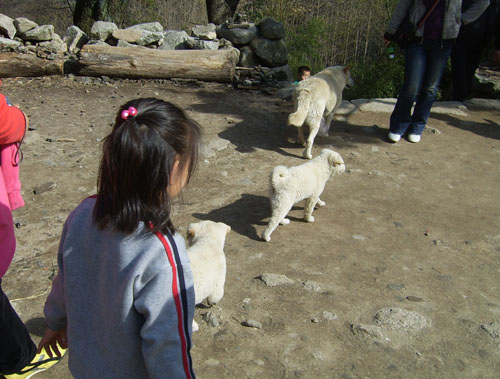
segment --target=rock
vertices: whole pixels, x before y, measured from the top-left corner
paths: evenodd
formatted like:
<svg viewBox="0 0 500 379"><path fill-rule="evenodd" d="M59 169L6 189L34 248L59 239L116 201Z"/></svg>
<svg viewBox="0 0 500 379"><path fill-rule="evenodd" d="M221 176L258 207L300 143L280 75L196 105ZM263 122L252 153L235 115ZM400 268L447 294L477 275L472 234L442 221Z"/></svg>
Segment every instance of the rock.
<svg viewBox="0 0 500 379"><path fill-rule="evenodd" d="M147 46L153 44L161 45L163 43L164 33L162 32L153 32L146 30L142 30L141 33L142 33L140 38L136 41L136 44L142 46Z"/></svg>
<svg viewBox="0 0 500 379"><path fill-rule="evenodd" d="M207 6L207 10L208 18L209 22L211 22L217 25L222 24L231 19L233 14L228 4L225 0L212 0L206 2Z"/></svg>
<svg viewBox="0 0 500 379"><path fill-rule="evenodd" d="M391 283L387 285L388 288L395 291L398 291L404 288L405 288L404 284L395 284Z"/></svg>
<svg viewBox="0 0 500 379"><path fill-rule="evenodd" d="M96 21L92 26L90 35L91 39L101 41L106 41L112 34L114 30L118 29L117 25L115 23L111 22L100 21Z"/></svg>
<svg viewBox="0 0 500 379"><path fill-rule="evenodd" d="M226 39L236 45L245 45L251 42L256 37L258 32L257 27L253 24L247 24L245 28L235 25L221 24L216 31L218 39L222 38Z"/></svg>
<svg viewBox="0 0 500 379"><path fill-rule="evenodd" d="M364 112L387 113L391 113L393 110L396 103L397 99L393 98L377 98L375 99L358 99L350 101L360 110Z"/></svg>
<svg viewBox="0 0 500 379"><path fill-rule="evenodd" d="M5 15L0 13L0 33L4 35L10 39L13 39L15 36L17 31L13 19Z"/></svg>
<svg viewBox="0 0 500 379"><path fill-rule="evenodd" d="M254 53L250 46L244 45L246 46L243 46L239 49L240 53L240 57L239 59L238 66L243 67L245 67L249 68L257 66L259 63L258 58Z"/></svg>
<svg viewBox="0 0 500 379"><path fill-rule="evenodd" d="M352 324L350 328L352 332L354 335L363 337L367 336L378 339L383 339L383 333L381 328L377 326L372 325L358 324Z"/></svg>
<svg viewBox="0 0 500 379"><path fill-rule="evenodd" d="M44 184L43 184L33 189L33 193L36 195L49 191L57 187L57 184L53 182L49 182Z"/></svg>
<svg viewBox="0 0 500 379"><path fill-rule="evenodd" d="M497 77L491 76L485 73L485 74L476 73L472 85L471 91L476 92L487 97L493 97L498 98L500 94L500 83Z"/></svg>
<svg viewBox="0 0 500 379"><path fill-rule="evenodd" d="M287 81L292 82L293 80L293 75L290 68L288 64L285 64L287 65L272 68L269 72L269 76L270 75L272 79L279 81Z"/></svg>
<svg viewBox="0 0 500 379"><path fill-rule="evenodd" d="M39 43L39 47L43 48L43 50L55 53L61 52L63 53L68 51L68 49L67 45L61 38L58 34L54 34L52 40L48 41L44 41Z"/></svg>
<svg viewBox="0 0 500 379"><path fill-rule="evenodd" d="M192 36L199 38L199 39L211 41L217 39L216 26L215 24L211 23L207 24L209 25L195 25L192 29Z"/></svg>
<svg viewBox="0 0 500 379"><path fill-rule="evenodd" d="M52 25L42 25L30 30L23 34L23 40L32 41L49 41L53 39L54 35L54 26Z"/></svg>
<svg viewBox="0 0 500 379"><path fill-rule="evenodd" d="M15 49L23 45L19 42L8 38L0 37L0 50L7 48Z"/></svg>
<svg viewBox="0 0 500 379"><path fill-rule="evenodd" d="M207 312L202 315L203 320L210 326L216 328L220 326L220 324L216 316L213 312Z"/></svg>
<svg viewBox="0 0 500 379"><path fill-rule="evenodd" d="M272 287L285 284L294 284L293 280L290 279L284 275L271 273L264 273L259 277L267 286Z"/></svg>
<svg viewBox="0 0 500 379"><path fill-rule="evenodd" d="M74 25L73 25L66 28L66 33L63 39L66 43L69 52L73 53L79 51L84 44L88 42L89 39L86 33L84 33L81 29Z"/></svg>
<svg viewBox="0 0 500 379"><path fill-rule="evenodd" d="M138 48L143 47L136 44L130 43L126 41L122 40L118 40L118 42L116 46L119 47L136 48Z"/></svg>
<svg viewBox="0 0 500 379"><path fill-rule="evenodd" d="M278 90L276 94L277 94L278 97L284 100L291 100L293 96L293 91L295 90L295 86L292 84L288 87L282 88Z"/></svg>
<svg viewBox="0 0 500 379"><path fill-rule="evenodd" d="M327 311L323 311L323 318L330 321L336 320L338 317L337 315L331 312Z"/></svg>
<svg viewBox="0 0 500 379"><path fill-rule="evenodd" d="M352 238L356 240L360 240L361 241L366 240L366 237L362 235L353 235Z"/></svg>
<svg viewBox="0 0 500 379"><path fill-rule="evenodd" d="M418 331L428 326L430 326L425 317L416 312L400 308L383 308L376 313L374 318L377 325L381 328L398 332L411 332Z"/></svg>
<svg viewBox="0 0 500 379"><path fill-rule="evenodd" d="M113 38L130 43L136 43L141 39L142 35L142 30L138 29L116 29L112 31L112 34Z"/></svg>
<svg viewBox="0 0 500 379"><path fill-rule="evenodd" d="M134 25L127 28L125 29L136 29L143 30L156 33L157 32L163 32L164 30L162 25L158 22L152 22L150 23L143 23Z"/></svg>
<svg viewBox="0 0 500 379"><path fill-rule="evenodd" d="M407 296L406 299L411 302L422 302L424 301L423 298L417 297L418 296L413 296L409 295L411 296Z"/></svg>
<svg viewBox="0 0 500 379"><path fill-rule="evenodd" d="M473 98L468 100L464 101L464 104L468 107L473 107L485 109L496 110L500 111L500 100L494 99Z"/></svg>
<svg viewBox="0 0 500 379"><path fill-rule="evenodd" d="M311 291L320 292L321 290L321 288L319 284L315 282L308 280L307 280L303 282L303 285L306 290Z"/></svg>
<svg viewBox="0 0 500 379"><path fill-rule="evenodd" d="M262 329L262 324L258 321L251 319L249 319L242 322L242 324L243 326L256 328L257 329Z"/></svg>
<svg viewBox="0 0 500 379"><path fill-rule="evenodd" d="M260 30L260 34L264 37L273 40L277 40L281 39L285 37L285 30L283 24L270 18L266 18L258 24L258 29Z"/></svg>
<svg viewBox="0 0 500 379"><path fill-rule="evenodd" d="M348 115L353 114L359 111L357 106L351 102L346 100L342 100L341 104L334 110L334 114L337 115Z"/></svg>
<svg viewBox="0 0 500 379"><path fill-rule="evenodd" d="M158 49L165 50L178 50L186 48L184 42L190 39L189 35L184 31L179 31L169 30L164 32L164 37L163 42Z"/></svg>
<svg viewBox="0 0 500 379"><path fill-rule="evenodd" d="M270 40L262 37L258 37L253 39L250 45L254 53L263 61L266 66L271 67L276 67L285 65L288 61L288 52L285 43L283 39L277 40Z"/></svg>
<svg viewBox="0 0 500 379"><path fill-rule="evenodd" d="M23 17L19 17L19 18L14 19L14 24L17 31L20 35L21 35L39 26L38 24L28 19Z"/></svg>
<svg viewBox="0 0 500 379"><path fill-rule="evenodd" d="M468 115L466 106L460 102L452 101L445 102L435 102L431 108L431 112L437 114L455 115L462 116L466 116Z"/></svg>
<svg viewBox="0 0 500 379"><path fill-rule="evenodd" d="M481 324L481 329L485 330L492 338L500 338L500 322L495 321L488 324Z"/></svg>
<svg viewBox="0 0 500 379"><path fill-rule="evenodd" d="M190 49L209 50L218 50L218 42L213 41L209 41L191 38L185 41L185 43L186 47Z"/></svg>

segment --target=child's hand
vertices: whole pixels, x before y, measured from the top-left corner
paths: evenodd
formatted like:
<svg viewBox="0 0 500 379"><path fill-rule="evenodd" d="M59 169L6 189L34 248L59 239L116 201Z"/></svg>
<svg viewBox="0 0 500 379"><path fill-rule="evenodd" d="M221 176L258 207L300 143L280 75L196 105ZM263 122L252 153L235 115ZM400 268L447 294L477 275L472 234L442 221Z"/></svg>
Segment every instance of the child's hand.
<svg viewBox="0 0 500 379"><path fill-rule="evenodd" d="M62 355L58 348L58 343L61 348L67 349L67 341L66 328L56 331L46 328L45 334L39 344L37 353L41 352L44 347L46 352L52 359L54 352L57 357L61 357Z"/></svg>

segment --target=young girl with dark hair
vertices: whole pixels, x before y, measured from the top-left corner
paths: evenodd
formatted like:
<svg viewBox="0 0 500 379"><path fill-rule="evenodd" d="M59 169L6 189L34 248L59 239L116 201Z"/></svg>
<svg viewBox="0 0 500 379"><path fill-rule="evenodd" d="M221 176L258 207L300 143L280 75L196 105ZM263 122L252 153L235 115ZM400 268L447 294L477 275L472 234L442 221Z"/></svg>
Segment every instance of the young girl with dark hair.
<svg viewBox="0 0 500 379"><path fill-rule="evenodd" d="M188 182L197 164L201 130L198 125L187 117L181 109L163 100L149 98L130 101L119 110L113 130L104 140L103 155L99 171L97 196L85 199L69 216L62 233L58 254L59 271L53 282L44 310L48 328L38 348L59 355L57 344L68 349L70 371L76 378L194 378L190 353L192 326L195 302L192 276L183 238L176 231L171 219L171 201Z"/></svg>

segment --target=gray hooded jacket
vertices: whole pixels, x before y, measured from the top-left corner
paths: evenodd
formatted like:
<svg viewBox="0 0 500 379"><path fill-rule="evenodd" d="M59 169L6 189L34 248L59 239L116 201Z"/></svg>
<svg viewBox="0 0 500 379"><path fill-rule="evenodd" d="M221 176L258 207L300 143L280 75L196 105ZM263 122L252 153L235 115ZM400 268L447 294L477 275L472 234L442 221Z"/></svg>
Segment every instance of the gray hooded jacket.
<svg viewBox="0 0 500 379"><path fill-rule="evenodd" d="M469 9L462 14L461 8L462 4L462 0L440 0L446 2L443 24L442 40L456 39L461 25L470 23L476 20L486 9L491 1L487 0L475 0ZM417 25L419 21L426 11L426 7L423 0L400 0L397 4L392 17L387 28L385 38L391 41L391 37L395 34L399 26L407 14L409 14L409 20L413 25ZM422 37L424 33L425 24L416 31L416 37Z"/></svg>

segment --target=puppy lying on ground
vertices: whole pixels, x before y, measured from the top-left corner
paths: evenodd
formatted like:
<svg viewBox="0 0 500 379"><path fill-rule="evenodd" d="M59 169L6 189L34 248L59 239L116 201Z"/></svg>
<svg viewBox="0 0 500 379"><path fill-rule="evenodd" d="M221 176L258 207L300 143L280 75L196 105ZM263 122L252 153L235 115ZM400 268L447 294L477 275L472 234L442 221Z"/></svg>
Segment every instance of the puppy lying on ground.
<svg viewBox="0 0 500 379"><path fill-rule="evenodd" d="M323 191L327 181L333 173L338 174L345 172L345 167L343 159L337 152L327 149L322 149L320 155L310 161L298 166L288 168L284 166L278 166L273 169L270 178L270 198L272 211L272 215L266 228L262 234L262 238L266 241L270 241L270 235L275 230L279 223L286 225L290 222L286 216L294 204L302 200L306 199L304 210L304 219L308 222L313 222L314 218L312 214L315 205L322 206L326 205L319 197Z"/></svg>
<svg viewBox="0 0 500 379"><path fill-rule="evenodd" d="M342 92L345 87L349 88L354 84L350 75L349 67L341 66L332 66L325 69L305 80L299 82L293 94L294 107L295 112L290 114L288 118L288 125L292 125L298 127L298 142L306 146L303 156L309 159L313 158L311 152L314 140L319 131L324 117L324 126L322 129L322 134L327 135L330 124L333 118L335 109L342 103ZM309 126L309 134L306 142L304 139L304 125Z"/></svg>
<svg viewBox="0 0 500 379"><path fill-rule="evenodd" d="M207 297L210 304L214 304L220 301L223 296L226 273L226 264L225 255L223 250L226 237L232 228L222 222L204 221L196 223L192 223L188 226L187 235L188 246L187 251L189 257L194 280L195 300L195 304L200 304ZM197 323L193 320L193 331L199 330Z"/></svg>

